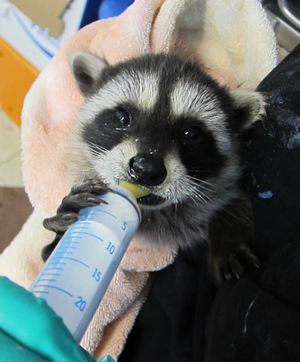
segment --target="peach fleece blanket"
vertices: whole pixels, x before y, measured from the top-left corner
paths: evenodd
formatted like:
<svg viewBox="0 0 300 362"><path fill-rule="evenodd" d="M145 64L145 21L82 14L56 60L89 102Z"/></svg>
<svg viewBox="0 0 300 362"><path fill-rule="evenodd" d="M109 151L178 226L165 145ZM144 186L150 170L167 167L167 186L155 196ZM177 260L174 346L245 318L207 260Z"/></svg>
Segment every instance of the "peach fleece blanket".
<svg viewBox="0 0 300 362"><path fill-rule="evenodd" d="M275 65L277 60L275 39L272 29L258 0L136 0L133 5L118 17L96 22L82 29L68 41L64 45L34 83L26 98L23 111L22 129L23 173L26 190L35 209L21 231L0 257L0 274L6 275L23 286L28 287L42 266L40 254L42 247L52 240L53 234L42 227L42 219L53 214L63 198L68 192L72 184L67 155L70 136L76 120L76 116L83 101L72 77L69 64L70 55L81 49L88 50L102 57L112 64L149 52L177 52L192 57L204 65L207 71L221 83L233 88L239 85L246 88L254 88L271 70ZM176 254L175 250L153 248L134 238L82 342L86 349L97 356L108 352L117 359L123 348L128 334L147 294L151 272L163 268L172 263Z"/></svg>

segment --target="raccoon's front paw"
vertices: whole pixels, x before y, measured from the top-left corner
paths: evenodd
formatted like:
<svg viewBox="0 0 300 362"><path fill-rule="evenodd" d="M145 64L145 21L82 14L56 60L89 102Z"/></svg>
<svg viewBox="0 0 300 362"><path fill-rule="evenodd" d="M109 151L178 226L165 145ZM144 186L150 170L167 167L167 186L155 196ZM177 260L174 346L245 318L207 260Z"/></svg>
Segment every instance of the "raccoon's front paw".
<svg viewBox="0 0 300 362"><path fill-rule="evenodd" d="M109 191L108 186L98 180L88 179L85 182L78 186L73 187L68 195L63 199L61 204L57 210L57 214L52 217L44 219L43 226L47 229L56 233L57 234L53 242L42 249L42 256L43 260L46 261L61 238L65 232L78 218L80 209L96 206L106 201L99 199L99 196Z"/></svg>
<svg viewBox="0 0 300 362"><path fill-rule="evenodd" d="M229 250L217 253L211 252L209 256L209 267L211 274L215 281L219 284L225 280L229 280L233 278L240 279L243 275L246 269L250 269L254 267L259 269L259 262L257 258L246 244L237 245L237 248L234 250Z"/></svg>

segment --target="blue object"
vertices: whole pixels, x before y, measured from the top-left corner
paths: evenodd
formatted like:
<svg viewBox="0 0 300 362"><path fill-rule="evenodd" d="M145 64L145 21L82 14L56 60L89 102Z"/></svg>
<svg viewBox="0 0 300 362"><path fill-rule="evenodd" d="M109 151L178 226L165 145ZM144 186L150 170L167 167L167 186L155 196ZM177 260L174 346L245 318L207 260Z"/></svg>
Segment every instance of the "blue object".
<svg viewBox="0 0 300 362"><path fill-rule="evenodd" d="M271 199L273 196L273 192L269 190L268 191L260 192L259 191L258 196L262 199Z"/></svg>
<svg viewBox="0 0 300 362"><path fill-rule="evenodd" d="M28 291L4 277L0 277L0 344L1 348L0 357L1 362L15 361L38 362L42 361L63 362L96 362L94 358L91 356L79 346L63 323L61 318L57 316L45 302L36 298Z"/></svg>
<svg viewBox="0 0 300 362"><path fill-rule="evenodd" d="M89 24L98 20L99 20L98 15L99 8L102 1L100 0L87 0L85 8L83 12L82 18L80 23L79 28L80 29L85 26Z"/></svg>
<svg viewBox="0 0 300 362"><path fill-rule="evenodd" d="M63 323L61 318L57 316L49 306L43 301L34 297L31 293L8 279L0 276L0 362L18 361L33 362L97 362L89 353L79 346ZM98 362L114 362L113 358L107 355L99 359Z"/></svg>
<svg viewBox="0 0 300 362"><path fill-rule="evenodd" d="M125 11L127 7L131 5L134 1L135 0L103 0L99 8L98 13L98 18L100 19L104 19L120 15L121 13Z"/></svg>
<svg viewBox="0 0 300 362"><path fill-rule="evenodd" d="M81 210L77 221L71 225L58 244L31 288L32 293L37 297L46 301L58 315L62 317L65 324L76 340L80 341L94 315L127 248L139 225L141 216L139 208L135 199L131 193L119 188L114 188L113 192L109 192L101 196L102 203L96 207L86 208Z"/></svg>

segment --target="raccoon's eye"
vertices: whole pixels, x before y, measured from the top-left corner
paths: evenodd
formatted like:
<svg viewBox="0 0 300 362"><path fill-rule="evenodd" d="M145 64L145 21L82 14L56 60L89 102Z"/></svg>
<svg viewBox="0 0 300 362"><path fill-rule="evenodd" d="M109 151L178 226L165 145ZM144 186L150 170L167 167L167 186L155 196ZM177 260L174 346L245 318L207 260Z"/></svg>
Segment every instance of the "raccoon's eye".
<svg viewBox="0 0 300 362"><path fill-rule="evenodd" d="M188 144L200 142L203 136L203 133L201 128L197 126L190 126L190 127L182 129L180 135L180 140L182 144Z"/></svg>
<svg viewBox="0 0 300 362"><path fill-rule="evenodd" d="M130 127L132 123L132 117L131 113L124 109L118 109L115 113L115 115L119 123L119 127L116 129L125 129Z"/></svg>

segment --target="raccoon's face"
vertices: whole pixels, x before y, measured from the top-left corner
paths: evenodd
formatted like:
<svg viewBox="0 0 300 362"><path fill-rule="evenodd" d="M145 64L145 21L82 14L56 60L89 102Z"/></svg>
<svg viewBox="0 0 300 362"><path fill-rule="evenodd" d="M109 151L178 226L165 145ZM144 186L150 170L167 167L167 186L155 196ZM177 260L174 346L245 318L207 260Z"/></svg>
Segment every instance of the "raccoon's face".
<svg viewBox="0 0 300 362"><path fill-rule="evenodd" d="M81 91L85 98L85 103L80 113L75 143L79 165L76 170L84 177L98 177L111 186L118 185L120 181L124 180L136 183L150 190L151 194L138 200L144 210L160 209L189 202L197 203L198 207L211 212L220 206L235 193L235 186L240 174L238 147L239 132L247 125L257 119L263 108L261 95L243 91L229 92L220 87L200 70L198 66L175 56L165 55L149 55L122 63L115 66L108 66L104 61L90 54L80 53L74 57L72 65L74 75Z"/></svg>

